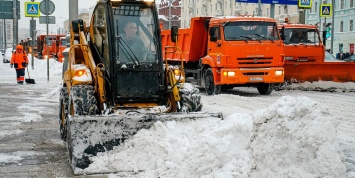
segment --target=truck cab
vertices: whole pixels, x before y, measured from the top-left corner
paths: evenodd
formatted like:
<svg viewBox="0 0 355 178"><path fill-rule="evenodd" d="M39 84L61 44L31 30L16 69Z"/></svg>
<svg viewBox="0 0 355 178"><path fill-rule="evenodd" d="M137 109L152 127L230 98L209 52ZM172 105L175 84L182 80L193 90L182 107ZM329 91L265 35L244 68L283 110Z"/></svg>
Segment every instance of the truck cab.
<svg viewBox="0 0 355 178"><path fill-rule="evenodd" d="M325 54L325 50L317 27L313 25L292 23L288 22L289 23L279 24L279 29L283 38L285 54L285 64L293 64L298 62L317 63L324 61Z"/></svg>
<svg viewBox="0 0 355 178"><path fill-rule="evenodd" d="M186 81L204 87L208 95L217 94L223 89L228 89L240 86L256 86L260 94L271 94L273 85L284 82L283 68L284 60L284 53L283 44L277 28L277 23L273 18L245 16L226 16L224 17L192 17L189 29L182 28L178 30L178 41L176 46L182 49L182 52L170 53L165 50L165 58L172 64L178 65L179 57L186 61L185 68ZM162 30L162 41L163 47L174 46L170 36L170 30Z"/></svg>

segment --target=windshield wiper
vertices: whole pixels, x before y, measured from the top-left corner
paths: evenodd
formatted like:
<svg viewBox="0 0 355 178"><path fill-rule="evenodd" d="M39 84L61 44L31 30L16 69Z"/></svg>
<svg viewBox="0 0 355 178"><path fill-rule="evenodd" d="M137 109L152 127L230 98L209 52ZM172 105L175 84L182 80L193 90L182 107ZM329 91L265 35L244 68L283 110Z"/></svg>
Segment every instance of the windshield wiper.
<svg viewBox="0 0 355 178"><path fill-rule="evenodd" d="M122 53L133 62L136 67L139 67L141 65L140 62L133 52L132 50L124 40L123 41L121 36L116 36L116 38L118 42L119 48L123 49L122 50Z"/></svg>
<svg viewBox="0 0 355 178"><path fill-rule="evenodd" d="M256 34L258 33L252 33L255 35L264 39L266 39L272 41L274 44L274 41L273 40L262 35Z"/></svg>
<svg viewBox="0 0 355 178"><path fill-rule="evenodd" d="M245 38L251 40L253 40L253 38L246 36L242 35L238 37L240 37ZM248 41L244 39L245 42L248 43Z"/></svg>

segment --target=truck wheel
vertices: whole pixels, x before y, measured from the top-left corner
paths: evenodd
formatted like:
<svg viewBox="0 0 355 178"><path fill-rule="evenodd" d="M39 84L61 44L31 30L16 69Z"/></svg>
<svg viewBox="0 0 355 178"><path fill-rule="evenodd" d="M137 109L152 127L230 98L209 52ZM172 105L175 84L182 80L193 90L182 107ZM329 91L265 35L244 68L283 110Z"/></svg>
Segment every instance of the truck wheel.
<svg viewBox="0 0 355 178"><path fill-rule="evenodd" d="M97 114L98 109L97 102L93 88L93 86L89 85L76 85L78 86L73 86L71 89L69 100L69 105L70 113L72 116L77 115L93 115Z"/></svg>
<svg viewBox="0 0 355 178"><path fill-rule="evenodd" d="M196 112L201 111L202 108L201 97L199 94L199 89L194 86L194 85L189 83L185 83L183 87L181 87L179 92L180 96L181 109L178 111L183 112Z"/></svg>
<svg viewBox="0 0 355 178"><path fill-rule="evenodd" d="M273 90L273 85L271 84L261 84L258 86L257 87L258 92L262 95L267 95L271 94L271 93Z"/></svg>
<svg viewBox="0 0 355 178"><path fill-rule="evenodd" d="M204 78L205 82L205 88L206 92L208 95L212 95L215 94L215 90L216 86L214 85L214 81L212 69L210 68L208 68L205 72Z"/></svg>
<svg viewBox="0 0 355 178"><path fill-rule="evenodd" d="M66 137L66 130L67 126L66 125L66 121L68 117L68 106L69 104L68 99L69 101L68 91L66 87L62 87L60 92L59 107L59 115L60 133L61 139L65 141Z"/></svg>

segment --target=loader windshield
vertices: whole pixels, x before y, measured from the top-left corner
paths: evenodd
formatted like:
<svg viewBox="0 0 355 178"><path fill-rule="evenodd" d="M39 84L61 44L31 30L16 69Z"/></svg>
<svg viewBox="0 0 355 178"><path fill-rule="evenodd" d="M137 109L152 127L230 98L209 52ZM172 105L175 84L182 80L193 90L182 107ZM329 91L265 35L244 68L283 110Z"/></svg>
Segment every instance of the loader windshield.
<svg viewBox="0 0 355 178"><path fill-rule="evenodd" d="M284 43L287 44L297 44L302 43L313 44L317 44L320 42L320 38L316 29L297 28L286 29L285 27L285 38Z"/></svg>
<svg viewBox="0 0 355 178"><path fill-rule="evenodd" d="M142 4L142 5L124 4L113 8L114 18L115 45L116 57L117 63L132 63L136 66L138 66L142 63L156 63L157 61L156 54L157 48L156 44L158 39L156 39L154 33L156 33L157 25L152 16L152 9Z"/></svg>
<svg viewBox="0 0 355 178"><path fill-rule="evenodd" d="M225 24L224 27L224 37L226 41L236 41L240 40L244 41L246 40L259 41L259 42L264 41L270 41L274 42L274 40L279 40L279 36L277 28L276 23L272 22L252 21L239 21L235 22L230 22Z"/></svg>

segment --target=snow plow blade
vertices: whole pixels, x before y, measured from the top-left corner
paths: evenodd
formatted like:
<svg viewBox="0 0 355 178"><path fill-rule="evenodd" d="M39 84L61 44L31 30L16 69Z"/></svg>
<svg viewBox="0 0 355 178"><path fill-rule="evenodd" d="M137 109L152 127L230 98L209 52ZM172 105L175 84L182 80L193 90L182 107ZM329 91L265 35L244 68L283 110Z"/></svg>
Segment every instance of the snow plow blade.
<svg viewBox="0 0 355 178"><path fill-rule="evenodd" d="M76 170L84 169L88 167L91 163L89 159L90 157L95 156L100 152L106 152L123 143L142 129L148 129L153 126L155 122L159 121L163 122L168 121L179 121L214 117L223 119L222 113L212 113L196 112L194 113L187 113L183 114L179 113L173 114L172 113L166 114L143 114L121 115L99 116L77 116L73 117L69 116L69 119L67 133L67 145L69 153L69 159L75 175Z"/></svg>
<svg viewBox="0 0 355 178"><path fill-rule="evenodd" d="M347 62L325 62L323 63L312 63L286 64L284 65L285 71L285 81L296 83L310 82L321 81L346 82L355 82L355 63Z"/></svg>

